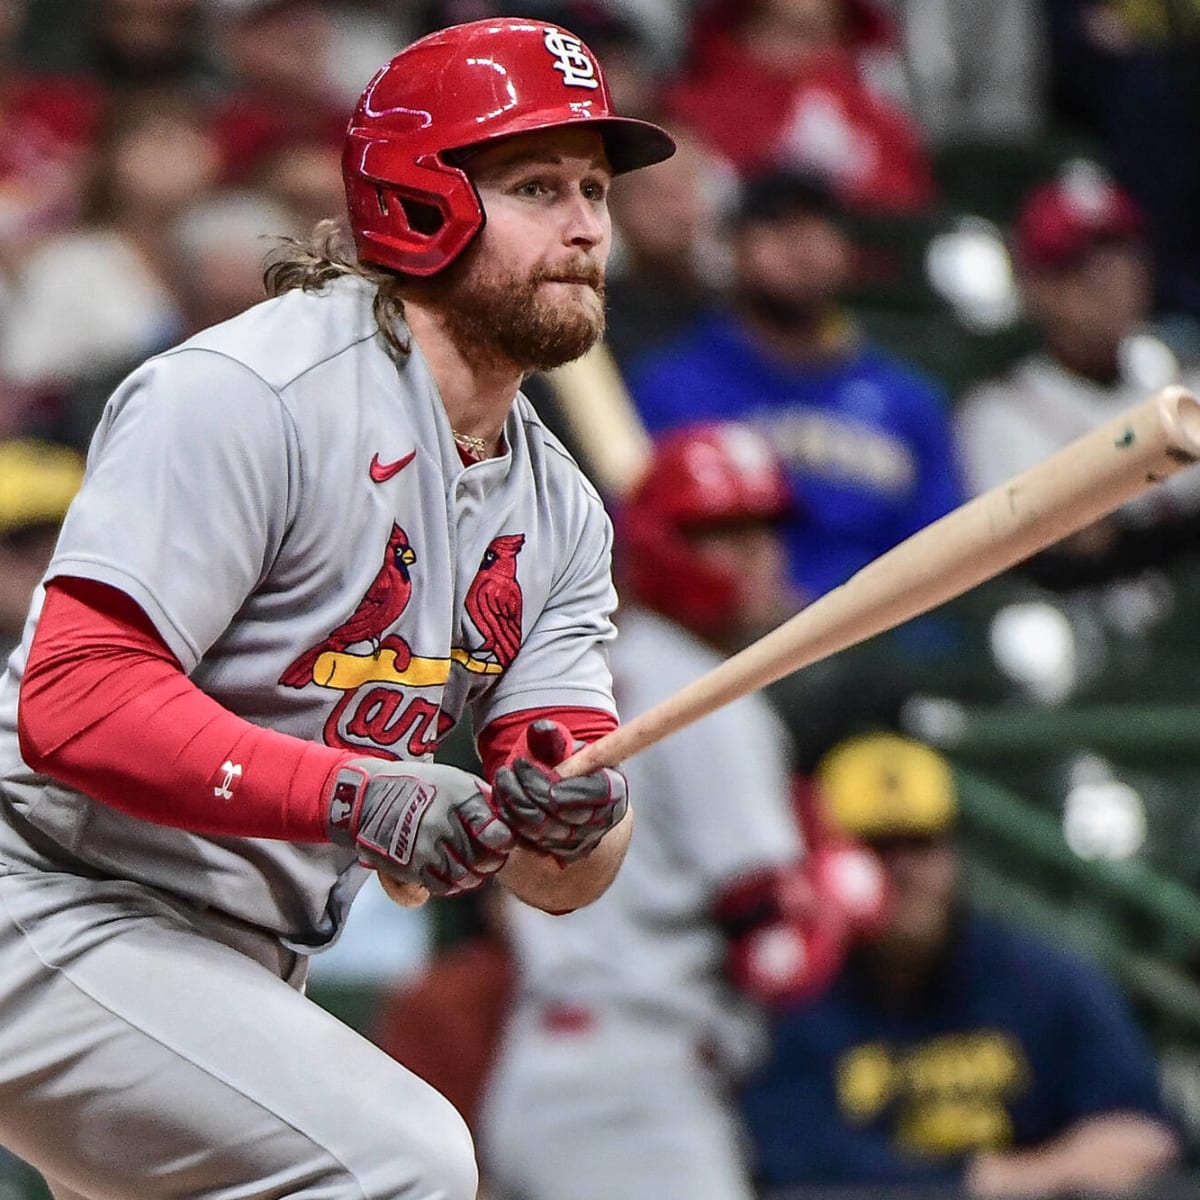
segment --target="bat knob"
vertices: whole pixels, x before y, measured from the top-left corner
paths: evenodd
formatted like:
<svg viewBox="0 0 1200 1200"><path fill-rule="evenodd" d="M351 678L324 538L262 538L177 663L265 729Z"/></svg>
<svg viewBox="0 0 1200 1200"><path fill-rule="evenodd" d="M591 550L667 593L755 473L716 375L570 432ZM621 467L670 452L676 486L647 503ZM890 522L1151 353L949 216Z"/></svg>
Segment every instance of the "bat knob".
<svg viewBox="0 0 1200 1200"><path fill-rule="evenodd" d="M379 879L385 894L394 902L404 908L414 909L423 906L429 898L429 892L422 886L410 883L406 883L380 872Z"/></svg>

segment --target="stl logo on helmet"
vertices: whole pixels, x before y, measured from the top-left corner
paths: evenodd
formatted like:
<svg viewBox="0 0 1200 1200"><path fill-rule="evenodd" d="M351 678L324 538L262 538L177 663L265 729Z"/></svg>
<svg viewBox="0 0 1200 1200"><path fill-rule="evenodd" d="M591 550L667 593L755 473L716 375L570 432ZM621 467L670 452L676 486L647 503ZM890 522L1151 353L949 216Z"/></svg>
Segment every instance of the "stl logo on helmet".
<svg viewBox="0 0 1200 1200"><path fill-rule="evenodd" d="M594 89L600 86L594 63L578 38L560 29L546 29L544 43L548 52L555 58L554 69L562 72L564 85Z"/></svg>

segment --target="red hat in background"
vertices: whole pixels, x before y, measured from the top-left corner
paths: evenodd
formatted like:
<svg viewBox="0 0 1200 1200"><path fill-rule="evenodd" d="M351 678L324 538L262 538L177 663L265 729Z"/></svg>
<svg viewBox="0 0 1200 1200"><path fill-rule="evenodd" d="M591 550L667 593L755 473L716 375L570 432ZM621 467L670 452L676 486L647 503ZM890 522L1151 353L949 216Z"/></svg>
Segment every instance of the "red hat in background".
<svg viewBox="0 0 1200 1200"><path fill-rule="evenodd" d="M1053 182L1039 186L1027 197L1016 219L1014 229L1014 252L1020 266L1029 269L1052 269L1069 265L1095 244L1106 242L1134 242L1142 240L1143 217L1132 199L1097 168L1082 165L1068 170Z"/></svg>

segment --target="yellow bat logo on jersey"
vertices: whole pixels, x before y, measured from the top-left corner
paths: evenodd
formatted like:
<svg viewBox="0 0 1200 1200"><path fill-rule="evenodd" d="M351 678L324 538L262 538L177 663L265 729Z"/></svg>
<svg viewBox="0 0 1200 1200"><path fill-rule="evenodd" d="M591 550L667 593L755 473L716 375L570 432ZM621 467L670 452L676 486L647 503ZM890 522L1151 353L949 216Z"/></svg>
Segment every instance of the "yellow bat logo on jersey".
<svg viewBox="0 0 1200 1200"><path fill-rule="evenodd" d="M343 693L325 721L324 742L359 750L366 743L384 749L407 737L407 752L418 757L432 752L453 722L438 705L422 697L408 697L403 689L439 688L447 683L455 663L474 676L500 676L515 658L523 638L523 593L516 574L516 560L526 540L523 534L498 535L490 541L464 599L464 610L482 640L471 649L453 646L444 657L414 656L408 641L393 629L409 605L413 589L411 568L418 558L403 528L393 524L383 562L373 582L349 616L317 643L304 651L285 669L278 682L297 689L313 684Z"/></svg>

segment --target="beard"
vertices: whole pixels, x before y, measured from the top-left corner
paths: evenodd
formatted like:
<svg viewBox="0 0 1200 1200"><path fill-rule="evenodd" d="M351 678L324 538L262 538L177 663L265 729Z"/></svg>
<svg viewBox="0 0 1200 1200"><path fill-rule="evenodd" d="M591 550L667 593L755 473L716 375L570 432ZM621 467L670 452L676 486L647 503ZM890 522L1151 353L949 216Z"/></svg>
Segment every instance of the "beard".
<svg viewBox="0 0 1200 1200"><path fill-rule="evenodd" d="M433 281L436 303L448 334L465 358L483 365L513 364L523 372L548 371L580 357L603 336L605 284L602 269L586 259L554 267L539 267L523 278L512 272L490 272L480 269L477 258L469 253ZM554 303L542 296L541 285L550 280L590 286L598 301L594 308L580 300Z"/></svg>

